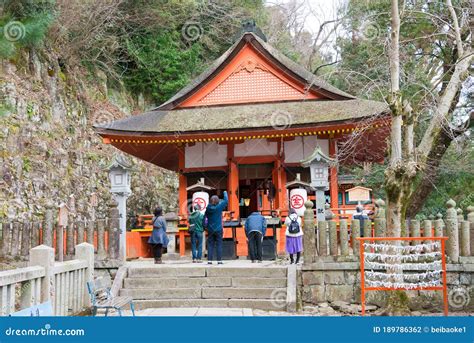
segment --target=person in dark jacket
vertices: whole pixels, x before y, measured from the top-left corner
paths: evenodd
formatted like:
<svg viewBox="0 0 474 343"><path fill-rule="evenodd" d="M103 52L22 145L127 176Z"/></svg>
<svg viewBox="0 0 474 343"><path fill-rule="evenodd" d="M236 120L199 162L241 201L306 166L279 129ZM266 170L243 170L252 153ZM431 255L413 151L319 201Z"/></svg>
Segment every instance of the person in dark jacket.
<svg viewBox="0 0 474 343"><path fill-rule="evenodd" d="M152 221L153 226L153 230L148 242L152 246L155 264L162 264L162 248L168 246L169 240L166 234L166 221L163 215L162 216L162 211L161 207L157 207L154 211L154 217Z"/></svg>
<svg viewBox="0 0 474 343"><path fill-rule="evenodd" d="M353 219L358 219L360 223L360 236L363 237L364 237L364 222L367 220L369 220L369 217L364 213L364 209L362 205L361 206L360 204L356 206L356 212L353 216Z"/></svg>
<svg viewBox="0 0 474 343"><path fill-rule="evenodd" d="M223 264L222 259L222 241L223 235L222 214L223 210L227 207L228 201L228 196L226 190L223 193L224 198L221 201L218 196L214 195L210 198L210 202L206 209L205 215L204 215L207 219L208 241L208 264L212 264L212 262L214 255L214 247L216 250L218 264Z"/></svg>
<svg viewBox="0 0 474 343"><path fill-rule="evenodd" d="M257 261L260 263L262 262L262 255L263 251L262 244L264 235L265 237L266 227L266 219L258 212L252 212L245 222L245 232L248 240L249 246L249 254L253 264Z"/></svg>
<svg viewBox="0 0 474 343"><path fill-rule="evenodd" d="M202 262L201 257L202 259L202 253L203 231L203 222L204 214L201 213L199 205L194 205L194 212L190 214L189 221L192 253L192 263L198 263Z"/></svg>

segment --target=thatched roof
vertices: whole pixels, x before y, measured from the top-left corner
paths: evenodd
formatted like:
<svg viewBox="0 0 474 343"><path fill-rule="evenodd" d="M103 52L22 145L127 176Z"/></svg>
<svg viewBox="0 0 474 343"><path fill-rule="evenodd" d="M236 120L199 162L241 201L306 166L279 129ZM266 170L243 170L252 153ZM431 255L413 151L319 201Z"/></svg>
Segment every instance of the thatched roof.
<svg viewBox="0 0 474 343"><path fill-rule="evenodd" d="M339 100L324 101L320 100L254 104L192 108L166 111L157 110L119 120L106 124L96 126L101 133L116 131L153 133L194 132L209 132L221 130L267 128L279 126L289 126L294 127L312 124L318 124L352 120L358 120L383 113L388 113L388 106L384 103L359 99Z"/></svg>

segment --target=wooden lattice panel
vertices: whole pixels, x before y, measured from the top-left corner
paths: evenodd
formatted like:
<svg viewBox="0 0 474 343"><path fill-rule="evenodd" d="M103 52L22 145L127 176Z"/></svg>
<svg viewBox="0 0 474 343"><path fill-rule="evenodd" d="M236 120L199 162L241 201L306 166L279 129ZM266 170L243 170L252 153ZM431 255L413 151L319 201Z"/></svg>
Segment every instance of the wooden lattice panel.
<svg viewBox="0 0 474 343"><path fill-rule="evenodd" d="M305 98L305 94L295 89L268 71L256 68L250 72L244 68L232 75L218 86L199 102L204 105L209 105L223 103L231 103L254 102L270 101L273 99L285 99L289 100Z"/></svg>

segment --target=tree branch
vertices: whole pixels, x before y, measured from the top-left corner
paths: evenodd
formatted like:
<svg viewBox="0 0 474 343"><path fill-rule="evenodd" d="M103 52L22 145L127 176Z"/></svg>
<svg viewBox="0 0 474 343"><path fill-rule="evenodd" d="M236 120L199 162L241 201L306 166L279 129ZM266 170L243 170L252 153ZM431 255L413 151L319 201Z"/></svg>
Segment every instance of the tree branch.
<svg viewBox="0 0 474 343"><path fill-rule="evenodd" d="M457 15L452 5L452 4L451 0L446 0L446 3L451 16L453 21L453 29L455 34L456 44L458 52L458 56L463 56L464 54L463 47L458 19Z"/></svg>

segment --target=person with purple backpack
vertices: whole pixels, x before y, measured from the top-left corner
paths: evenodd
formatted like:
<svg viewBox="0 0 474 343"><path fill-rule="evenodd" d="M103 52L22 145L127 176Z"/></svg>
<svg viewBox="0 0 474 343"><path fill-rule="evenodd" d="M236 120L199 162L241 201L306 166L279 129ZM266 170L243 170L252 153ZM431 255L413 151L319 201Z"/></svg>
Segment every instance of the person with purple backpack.
<svg viewBox="0 0 474 343"><path fill-rule="evenodd" d="M301 218L299 217L294 209L290 209L289 214L285 221L286 229L285 236L286 234L286 250L290 257L290 264L298 264L300 260L301 254L303 250L303 240L302 242L303 231L301 225ZM296 253L296 261L295 263L294 256Z"/></svg>

